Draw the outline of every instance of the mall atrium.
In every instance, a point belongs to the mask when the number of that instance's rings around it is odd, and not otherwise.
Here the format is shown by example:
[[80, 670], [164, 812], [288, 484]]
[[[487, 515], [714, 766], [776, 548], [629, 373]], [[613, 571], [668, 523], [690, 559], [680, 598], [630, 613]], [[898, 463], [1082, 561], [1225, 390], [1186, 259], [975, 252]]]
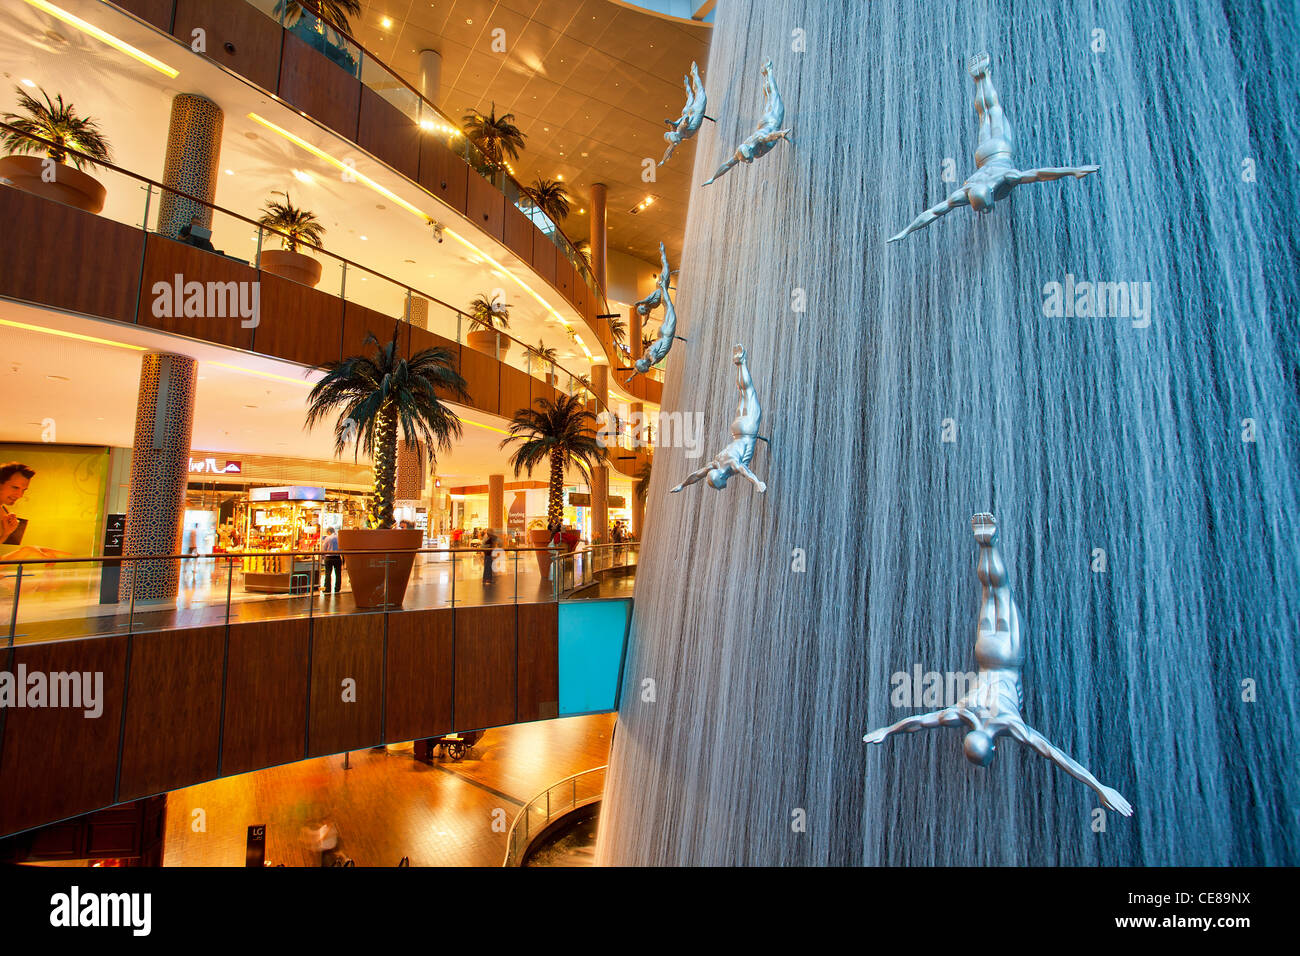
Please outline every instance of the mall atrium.
[[1297, 365], [1295, 7], [1208, 0], [1118, 4], [793, 0], [0, 0], [0, 628], [0, 862], [23, 867], [1055, 866], [1294, 866], [1300, 859], [1295, 622], [1300, 619], [1300, 395]]

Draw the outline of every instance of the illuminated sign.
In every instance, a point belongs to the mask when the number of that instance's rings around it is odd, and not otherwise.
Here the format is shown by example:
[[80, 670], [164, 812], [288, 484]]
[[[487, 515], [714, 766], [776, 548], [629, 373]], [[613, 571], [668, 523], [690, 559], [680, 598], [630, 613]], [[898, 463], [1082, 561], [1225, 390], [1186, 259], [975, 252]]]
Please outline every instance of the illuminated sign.
[[219, 462], [213, 458], [208, 458], [196, 460], [192, 458], [189, 461], [189, 473], [194, 474], [242, 474], [242, 462], [229, 460]]
[[251, 488], [249, 494], [249, 501], [325, 501], [325, 488], [310, 486], [273, 487]]

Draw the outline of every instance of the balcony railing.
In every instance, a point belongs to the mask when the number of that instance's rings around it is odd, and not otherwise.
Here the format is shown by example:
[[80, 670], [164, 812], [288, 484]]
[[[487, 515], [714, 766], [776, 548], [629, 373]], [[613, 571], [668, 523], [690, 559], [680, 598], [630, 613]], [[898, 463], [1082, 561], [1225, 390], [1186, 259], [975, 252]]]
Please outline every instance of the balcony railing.
[[602, 800], [608, 766], [601, 766], [564, 778], [530, 800], [518, 813], [509, 830], [503, 867], [517, 867], [521, 865], [533, 838], [544, 830], [551, 821], [582, 807]]
[[[634, 575], [639, 558], [639, 542], [634, 541], [615, 544], [600, 544], [559, 556], [554, 562], [552, 573], [556, 601], [574, 599], [574, 592], [598, 584], [603, 576], [612, 572]], [[590, 597], [601, 597], [600, 593], [593, 593]]]
[[[259, 224], [256, 220], [103, 160], [96, 160], [64, 145], [63, 152], [86, 160], [112, 196], [135, 190], [139, 197], [138, 204], [110, 201], [101, 216], [180, 242], [176, 235], [149, 223], [165, 193], [211, 211], [211, 240], [215, 256], [260, 270], [264, 253], [271, 239], [288, 239], [281, 232]], [[467, 346], [467, 334], [482, 328], [469, 314], [427, 292], [385, 276], [381, 272], [321, 248], [301, 246], [322, 264], [322, 278], [315, 288]], [[534, 347], [496, 328], [495, 358], [572, 395], [584, 392], [595, 397], [583, 383], [587, 380], [551, 360], [539, 358]], [[54, 147], [53, 143], [0, 121], [0, 132], [16, 133], [44, 147]], [[608, 404], [596, 398], [599, 409], [609, 412]], [[510, 352], [511, 342], [520, 348]]]
[[313, 0], [301, 0], [299, 17], [291, 24], [286, 23], [288, 6], [281, 0], [244, 0], [308, 44], [383, 98], [428, 134], [444, 136], [447, 145], [467, 162], [476, 174], [488, 181], [538, 227], [569, 261], [598, 300], [606, 302], [605, 312], [609, 311], [604, 291], [600, 289], [585, 258], [555, 222], [523, 196], [520, 184], [505, 169], [496, 169], [486, 156], [465, 137], [459, 125], [353, 37], [312, 12]]

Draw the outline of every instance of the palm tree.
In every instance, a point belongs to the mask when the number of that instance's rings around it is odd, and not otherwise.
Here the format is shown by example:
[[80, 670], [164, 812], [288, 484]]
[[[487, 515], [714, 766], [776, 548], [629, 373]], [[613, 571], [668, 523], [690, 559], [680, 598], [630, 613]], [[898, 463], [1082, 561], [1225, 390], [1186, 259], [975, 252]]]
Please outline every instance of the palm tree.
[[652, 471], [652, 460], [647, 460], [638, 471], [635, 477], [637, 481], [636, 496], [643, 502], [647, 499]]
[[[60, 93], [53, 102], [42, 88], [43, 103], [28, 94], [20, 87], [15, 87], [19, 97], [19, 108], [26, 116], [5, 112], [3, 120], [15, 129], [4, 132], [0, 140], [10, 153], [26, 155], [35, 152], [45, 152], [49, 159], [60, 164], [69, 163], [79, 170], [88, 165], [94, 168], [94, 162], [66, 152], [73, 149], [94, 159], [107, 162], [111, 160], [111, 149], [94, 119], [77, 116], [71, 102], [65, 104]], [[35, 136], [51, 142], [52, 146], [32, 140], [28, 136]]]
[[553, 402], [545, 397], [535, 400], [535, 408], [521, 408], [514, 415], [509, 428], [510, 436], [502, 441], [500, 447], [504, 448], [513, 443], [518, 443], [509, 460], [517, 478], [525, 469], [530, 477], [535, 467], [547, 460], [550, 468], [547, 517], [549, 528], [558, 528], [563, 520], [563, 481], [566, 467], [576, 465], [590, 481], [590, 470], [606, 458], [593, 428], [596, 418], [576, 396], [563, 396]]
[[657, 339], [657, 336], [652, 334], [643, 334], [642, 339], [642, 353], [644, 354]]
[[532, 204], [543, 212], [554, 224], [558, 224], [567, 217], [570, 211], [570, 199], [564, 185], [560, 182], [537, 177], [532, 185], [521, 187], [521, 192]]
[[274, 9], [274, 15], [286, 26], [291, 27], [297, 23], [305, 9], [345, 33], [351, 33], [350, 17], [361, 15], [362, 9], [360, 0], [278, 0]]
[[536, 347], [529, 347], [530, 351], [541, 360], [554, 365], [558, 355], [557, 349], [546, 346], [543, 339]]
[[615, 316], [607, 320], [610, 328], [611, 336], [614, 342], [620, 345], [625, 342], [627, 330], [626, 325], [621, 317]]
[[287, 192], [275, 193], [284, 196], [284, 203], [272, 199], [263, 208], [263, 215], [258, 219], [259, 224], [275, 231], [282, 244], [291, 252], [297, 252], [300, 244], [319, 249], [326, 230], [314, 213], [294, 206]]
[[373, 492], [370, 520], [376, 528], [391, 529], [395, 523], [393, 512], [396, 478], [396, 460], [399, 432], [415, 448], [418, 466], [424, 470], [424, 449], [428, 449], [431, 467], [436, 460], [436, 449], [447, 453], [463, 431], [459, 417], [441, 400], [440, 392], [468, 402], [466, 382], [455, 369], [454, 352], [438, 346], [423, 350], [406, 360], [398, 352], [399, 322], [389, 343], [383, 346], [371, 332], [364, 343], [375, 347], [374, 353], [328, 362], [318, 367], [326, 374], [309, 393], [306, 426], [309, 430], [335, 412], [341, 412], [334, 426], [335, 454], [342, 454], [349, 442], [373, 459]]
[[498, 327], [503, 329], [508, 327], [510, 305], [486, 294], [481, 293], [469, 304], [469, 316], [472, 322], [479, 326], [485, 331], [491, 331]]
[[517, 159], [526, 137], [514, 123], [513, 113], [504, 114], [498, 118], [495, 114], [494, 102], [487, 117], [475, 110], [468, 111], [463, 118], [464, 131], [467, 139], [482, 153], [492, 168], [497, 169], [504, 167], [507, 155], [510, 159]]

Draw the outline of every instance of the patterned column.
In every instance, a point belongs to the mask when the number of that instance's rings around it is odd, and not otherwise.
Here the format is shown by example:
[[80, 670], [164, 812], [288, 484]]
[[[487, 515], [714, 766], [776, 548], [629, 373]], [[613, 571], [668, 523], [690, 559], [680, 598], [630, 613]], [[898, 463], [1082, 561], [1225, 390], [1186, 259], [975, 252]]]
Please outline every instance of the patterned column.
[[408, 501], [420, 499], [424, 486], [424, 474], [419, 466], [418, 457], [419, 444], [401, 439], [398, 444], [397, 466], [395, 488], [395, 501]]
[[630, 357], [634, 361], [642, 356], [643, 319], [641, 315], [634, 306], [629, 308], [627, 327], [628, 327], [628, 340], [627, 344], [630, 350]]
[[[195, 359], [177, 354], [149, 352], [142, 357], [123, 549], [123, 556], [174, 555], [179, 549], [189, 462], [198, 365]], [[167, 601], [176, 598], [180, 562], [174, 560], [124, 563], [119, 586], [119, 601], [130, 602], [133, 578], [135, 582], [134, 603]]]
[[499, 474], [489, 475], [488, 510], [488, 525], [491, 529], [504, 531], [506, 527], [504, 508], [504, 474]]
[[429, 330], [428, 320], [430, 303], [428, 299], [413, 295], [410, 299], [409, 313], [406, 320], [412, 325], [420, 329]]
[[[195, 94], [183, 93], [173, 99], [163, 178], [163, 184], [210, 203], [214, 201], [219, 167], [224, 115], [220, 107], [209, 99]], [[176, 237], [182, 227], [189, 225], [194, 216], [204, 228], [212, 228], [212, 212], [210, 208], [165, 191], [160, 200], [157, 229], [160, 234]]]
[[[592, 469], [591, 499], [592, 515], [591, 543], [607, 542], [609, 537], [608, 518], [608, 467], [603, 465]], [[592, 366], [590, 378], [597, 401], [596, 407], [599, 413], [608, 402], [608, 378], [609, 366], [602, 364]], [[610, 455], [618, 455], [618, 449], [616, 445], [605, 450]], [[609, 426], [612, 432], [613, 425], [612, 420]]]

